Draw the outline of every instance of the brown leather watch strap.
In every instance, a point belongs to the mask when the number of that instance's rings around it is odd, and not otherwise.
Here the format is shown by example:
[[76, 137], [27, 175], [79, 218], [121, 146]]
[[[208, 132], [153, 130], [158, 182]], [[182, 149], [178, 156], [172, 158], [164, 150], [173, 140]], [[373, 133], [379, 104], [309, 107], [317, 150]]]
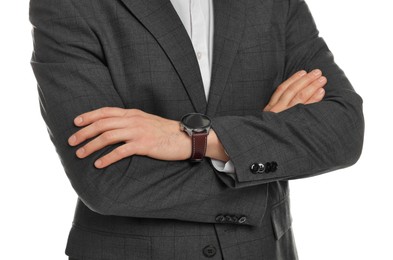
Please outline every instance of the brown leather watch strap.
[[192, 139], [192, 152], [190, 160], [195, 161], [195, 162], [202, 161], [205, 156], [206, 151], [207, 147], [207, 140], [208, 132], [204, 132], [200, 133], [193, 133], [191, 137]]

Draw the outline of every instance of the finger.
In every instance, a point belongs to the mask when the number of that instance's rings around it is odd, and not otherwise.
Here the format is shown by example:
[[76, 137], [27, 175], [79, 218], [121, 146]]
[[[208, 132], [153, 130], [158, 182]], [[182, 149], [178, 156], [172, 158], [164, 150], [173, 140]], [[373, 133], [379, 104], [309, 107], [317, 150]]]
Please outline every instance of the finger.
[[74, 124], [78, 126], [81, 126], [89, 124], [103, 118], [121, 116], [125, 114], [125, 109], [117, 107], [103, 107], [98, 109], [97, 109], [78, 115], [74, 120]]
[[325, 90], [322, 88], [321, 88], [317, 90], [309, 100], [307, 100], [305, 104], [310, 104], [318, 102], [322, 100], [325, 94]]
[[300, 90], [293, 98], [289, 103], [288, 106], [288, 108], [300, 103], [304, 103], [311, 98], [312, 95], [319, 89], [326, 85], [327, 81], [326, 77], [323, 77], [323, 76], [318, 79], [314, 81], [308, 86]]
[[264, 110], [268, 110], [270, 106], [271, 107], [275, 105], [281, 96], [284, 92], [291, 84], [295, 82], [300, 78], [307, 74], [307, 72], [303, 70], [300, 71], [294, 74], [288, 79], [279, 85], [275, 91], [270, 99], [269, 103], [267, 105]]
[[308, 86], [314, 81], [321, 77], [322, 73], [319, 69], [316, 69], [301, 78], [289, 86], [286, 90], [281, 96], [277, 104], [280, 104], [280, 107], [287, 107], [289, 103], [299, 91]]
[[104, 118], [113, 117], [127, 117], [135, 115], [143, 115], [144, 112], [138, 109], [125, 109], [117, 107], [103, 107], [98, 109], [84, 113], [78, 116], [74, 119], [74, 124], [78, 126], [82, 126], [90, 124], [96, 121]]
[[[322, 88], [318, 88], [313, 95], [305, 102], [301, 102], [304, 104], [310, 104], [318, 102], [322, 100], [325, 94], [325, 90]], [[277, 105], [270, 109], [271, 113], [272, 112], [278, 113], [287, 109], [291, 107], [293, 106], [289, 106], [283, 107], [285, 106], [279, 106]]]
[[94, 165], [98, 168], [103, 168], [108, 166], [126, 157], [132, 156], [132, 155], [136, 154], [136, 150], [132, 142], [131, 142], [118, 147], [113, 150], [109, 153], [107, 154], [95, 161]]
[[68, 142], [71, 146], [74, 146], [79, 144], [83, 142], [88, 139], [98, 135], [104, 132], [115, 129], [122, 128], [130, 124], [130, 118], [114, 117], [109, 117], [111, 118], [106, 118], [98, 120], [89, 125], [84, 127], [69, 137]]
[[97, 151], [109, 145], [132, 140], [134, 138], [136, 138], [136, 134], [133, 133], [136, 131], [132, 131], [129, 129], [115, 129], [117, 130], [113, 130], [105, 132], [92, 140], [82, 147], [80, 148], [76, 151], [76, 155], [80, 158], [84, 158]]

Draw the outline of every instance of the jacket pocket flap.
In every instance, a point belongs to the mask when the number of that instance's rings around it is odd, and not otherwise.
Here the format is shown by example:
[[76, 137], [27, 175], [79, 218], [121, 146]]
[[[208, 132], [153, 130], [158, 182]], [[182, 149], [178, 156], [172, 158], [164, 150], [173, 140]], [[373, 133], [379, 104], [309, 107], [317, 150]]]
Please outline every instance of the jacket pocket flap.
[[151, 254], [150, 250], [151, 242], [149, 237], [140, 237], [128, 235], [110, 234], [105, 232], [95, 231], [73, 225], [70, 232], [66, 249], [66, 254], [72, 257], [84, 259], [109, 259], [118, 260], [122, 259], [133, 260], [146, 260], [151, 259]]

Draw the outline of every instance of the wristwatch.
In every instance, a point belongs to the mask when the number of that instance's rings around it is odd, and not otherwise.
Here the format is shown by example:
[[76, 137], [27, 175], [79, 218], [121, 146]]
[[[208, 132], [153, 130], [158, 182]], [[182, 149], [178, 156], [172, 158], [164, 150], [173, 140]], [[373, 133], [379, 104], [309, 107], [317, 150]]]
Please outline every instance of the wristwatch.
[[196, 162], [201, 162], [205, 156], [206, 151], [207, 147], [207, 137], [211, 128], [211, 121], [209, 117], [203, 114], [197, 113], [191, 113], [184, 115], [181, 119], [180, 124], [181, 130], [185, 131], [192, 139], [192, 153], [189, 161]]

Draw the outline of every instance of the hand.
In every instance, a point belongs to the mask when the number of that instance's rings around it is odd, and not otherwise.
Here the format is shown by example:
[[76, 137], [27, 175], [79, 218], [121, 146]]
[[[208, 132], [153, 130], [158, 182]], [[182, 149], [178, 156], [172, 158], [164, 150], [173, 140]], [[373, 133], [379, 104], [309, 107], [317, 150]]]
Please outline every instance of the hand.
[[68, 139], [68, 143], [73, 147], [90, 138], [96, 137], [76, 151], [76, 155], [80, 158], [84, 158], [96, 151], [111, 144], [122, 142], [126, 142], [125, 143], [97, 160], [94, 165], [98, 168], [102, 168], [107, 166], [126, 157], [134, 155], [142, 155], [161, 160], [184, 160], [191, 157], [191, 140], [189, 136], [180, 129], [179, 122], [163, 118], [155, 115], [149, 114], [137, 109], [125, 109], [114, 107], [104, 107], [80, 115], [73, 120], [76, 126], [84, 127]]
[[267, 106], [262, 111], [280, 112], [287, 109], [300, 103], [305, 104], [309, 104], [321, 101], [324, 96], [325, 92], [323, 88], [326, 85], [327, 81], [326, 77], [322, 76], [322, 72], [318, 69], [316, 69], [308, 73], [305, 71], [300, 71], [296, 73], [287, 80], [277, 87], [270, 100]]

